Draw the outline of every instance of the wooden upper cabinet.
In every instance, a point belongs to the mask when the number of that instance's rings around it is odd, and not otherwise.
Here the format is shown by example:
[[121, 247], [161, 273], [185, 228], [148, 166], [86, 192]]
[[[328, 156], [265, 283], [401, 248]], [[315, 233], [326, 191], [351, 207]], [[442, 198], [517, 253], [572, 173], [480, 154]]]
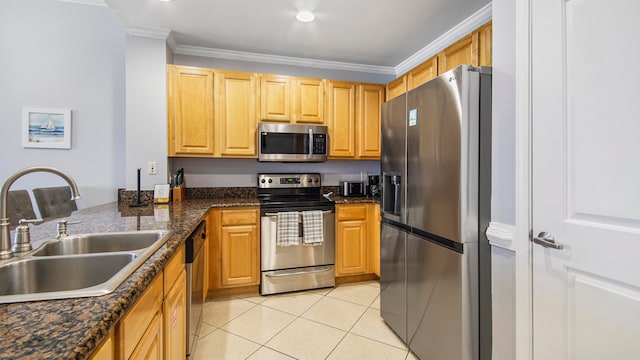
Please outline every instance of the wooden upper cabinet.
[[318, 125], [322, 125], [325, 123], [324, 114], [324, 85], [322, 79], [295, 78], [294, 97], [294, 102], [295, 110], [293, 122]]
[[216, 121], [219, 125], [220, 135], [220, 152], [221, 156], [256, 157], [256, 134], [258, 119], [257, 95], [258, 91], [258, 75], [254, 73], [223, 71], [215, 71], [215, 89]]
[[170, 156], [213, 156], [216, 151], [214, 117], [214, 75], [213, 70], [181, 66], [169, 65], [168, 70], [168, 126], [168, 152]]
[[381, 110], [381, 106], [384, 101], [384, 94], [385, 90], [384, 86], [369, 84], [360, 84], [358, 87], [357, 100], [357, 109], [356, 113], [357, 121], [357, 158], [363, 158], [380, 159]]
[[292, 94], [291, 90], [292, 86], [292, 78], [286, 76], [268, 75], [261, 75], [260, 82], [260, 120], [283, 122], [289, 123], [292, 119], [291, 104]]
[[438, 75], [439, 75], [456, 67], [463, 64], [469, 64], [477, 67], [479, 63], [478, 40], [478, 32], [474, 31], [442, 51], [438, 55]]
[[400, 95], [405, 93], [407, 90], [407, 76], [403, 76], [398, 78], [386, 85], [386, 101], [390, 100]]
[[479, 66], [492, 66], [492, 22], [489, 22], [478, 29], [479, 53]]
[[324, 115], [324, 87], [322, 79], [303, 78], [284, 76], [263, 74], [260, 78], [260, 121], [270, 121], [288, 123], [299, 123], [321, 125], [325, 124]]
[[356, 87], [355, 83], [339, 81], [327, 81], [327, 100], [326, 104], [327, 124], [329, 132], [329, 156], [342, 158], [347, 157], [353, 158], [356, 154], [355, 148], [356, 130], [355, 117]]
[[434, 56], [416, 67], [410, 71], [407, 75], [407, 91], [411, 90], [437, 77], [438, 73], [438, 65], [437, 56]]

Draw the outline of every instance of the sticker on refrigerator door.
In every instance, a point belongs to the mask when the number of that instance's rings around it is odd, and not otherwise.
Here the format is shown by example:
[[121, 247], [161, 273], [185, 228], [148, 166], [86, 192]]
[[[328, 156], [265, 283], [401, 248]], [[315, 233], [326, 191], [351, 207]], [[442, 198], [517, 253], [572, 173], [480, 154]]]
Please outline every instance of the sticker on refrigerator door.
[[415, 109], [411, 109], [409, 112], [409, 126], [416, 126], [417, 124], [417, 108]]

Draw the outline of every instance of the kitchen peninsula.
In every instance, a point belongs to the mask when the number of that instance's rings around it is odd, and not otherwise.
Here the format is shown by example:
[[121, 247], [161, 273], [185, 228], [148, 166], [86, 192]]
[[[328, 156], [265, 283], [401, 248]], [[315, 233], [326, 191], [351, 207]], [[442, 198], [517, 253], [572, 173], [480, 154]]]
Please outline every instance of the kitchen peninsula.
[[[162, 271], [167, 262], [185, 241], [187, 237], [212, 207], [257, 206], [257, 199], [236, 198], [231, 199], [211, 199], [189, 200], [166, 205], [163, 209], [155, 209], [151, 205], [140, 208], [131, 208], [126, 204], [119, 206], [115, 203], [101, 205], [77, 211], [69, 218], [69, 222], [81, 221], [69, 227], [69, 234], [123, 231], [154, 230], [174, 230], [168, 241], [113, 292], [105, 296], [4, 304], [0, 305], [0, 359], [86, 359], [91, 354]], [[56, 222], [52, 221], [31, 228], [32, 243], [35, 249], [44, 241], [52, 239], [56, 233]], [[158, 211], [165, 212], [164, 217], [158, 215]]]

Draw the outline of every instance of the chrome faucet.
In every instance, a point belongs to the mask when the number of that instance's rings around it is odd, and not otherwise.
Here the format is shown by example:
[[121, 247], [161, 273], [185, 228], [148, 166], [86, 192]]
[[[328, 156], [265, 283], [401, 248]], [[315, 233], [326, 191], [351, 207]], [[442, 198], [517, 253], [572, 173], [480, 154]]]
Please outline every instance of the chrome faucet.
[[0, 259], [7, 259], [13, 257], [13, 253], [11, 249], [11, 243], [9, 226], [10, 226], [8, 215], [7, 206], [8, 191], [12, 184], [19, 178], [27, 174], [35, 172], [49, 172], [60, 176], [69, 184], [72, 190], [72, 195], [71, 200], [75, 200], [80, 198], [78, 187], [74, 180], [66, 173], [56, 168], [43, 166], [35, 166], [22, 169], [9, 176], [3, 185], [0, 194]]

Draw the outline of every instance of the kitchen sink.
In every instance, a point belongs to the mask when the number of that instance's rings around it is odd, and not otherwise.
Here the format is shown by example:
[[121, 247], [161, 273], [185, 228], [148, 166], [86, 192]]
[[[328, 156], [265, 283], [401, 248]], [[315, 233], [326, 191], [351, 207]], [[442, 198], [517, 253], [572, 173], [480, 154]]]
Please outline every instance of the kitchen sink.
[[8, 260], [0, 262], [0, 303], [4, 303], [98, 296], [111, 293], [159, 248], [163, 245], [170, 236], [172, 231], [113, 232], [75, 235], [56, 240], [49, 240], [37, 249], [24, 255]]
[[137, 232], [116, 232], [74, 235], [68, 236], [59, 240], [53, 240], [46, 243], [36, 250], [32, 256], [54, 256], [114, 252], [131, 251], [135, 251], [149, 247], [167, 235], [168, 231], [139, 231]]

